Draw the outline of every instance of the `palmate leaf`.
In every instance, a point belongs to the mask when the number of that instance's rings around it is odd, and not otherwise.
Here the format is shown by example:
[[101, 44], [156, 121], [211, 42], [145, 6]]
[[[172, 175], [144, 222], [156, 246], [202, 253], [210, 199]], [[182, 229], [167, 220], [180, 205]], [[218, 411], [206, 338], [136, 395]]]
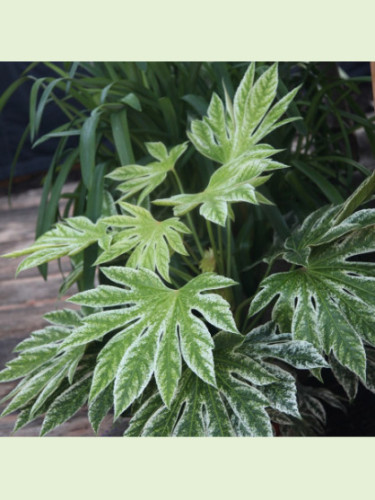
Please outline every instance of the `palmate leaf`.
[[[59, 352], [60, 344], [81, 324], [82, 316], [77, 311], [66, 309], [45, 314], [45, 317], [52, 325], [32, 333], [30, 337], [17, 345], [15, 350], [20, 352], [19, 356], [8, 363], [6, 368], [0, 374], [0, 381], [6, 381], [24, 377], [17, 386], [4, 398], [2, 402], [12, 399], [3, 412], [3, 416], [21, 409], [13, 431], [15, 432], [40, 416], [46, 413], [43, 424], [41, 434], [45, 434], [71, 417], [84, 403], [88, 397], [92, 376], [90, 369], [90, 356], [84, 356], [85, 346], [76, 347]], [[100, 397], [101, 406], [100, 411], [93, 409], [90, 415], [94, 427], [100, 423], [100, 416], [106, 406], [106, 398]]]
[[277, 64], [273, 65], [260, 76], [254, 84], [255, 63], [251, 63], [248, 68], [235, 94], [233, 105], [233, 111], [224, 108], [224, 104], [217, 94], [213, 94], [206, 116], [201, 120], [193, 120], [191, 126], [191, 132], [188, 132], [188, 137], [200, 153], [219, 163], [225, 164], [251, 151], [255, 145], [269, 133], [290, 120], [277, 122], [285, 112], [298, 91], [297, 87], [279, 101], [270, 109], [271, 105], [275, 98], [278, 84], [278, 69]]
[[113, 405], [113, 384], [109, 384], [94, 400], [92, 400], [89, 406], [88, 413], [89, 420], [93, 430], [97, 433], [100, 425], [103, 420]]
[[63, 392], [56, 398], [48, 409], [44, 419], [40, 435], [42, 436], [46, 434], [72, 417], [85, 403], [88, 397], [91, 380], [91, 373], [84, 375], [82, 378]]
[[38, 411], [43, 406], [46, 401], [60, 386], [65, 379], [68, 378], [71, 366], [76, 366], [82, 357], [84, 349], [81, 347], [68, 350], [62, 355], [46, 363], [42, 367], [38, 366], [28, 374], [8, 396], [13, 398], [1, 415], [4, 416], [24, 407], [30, 404], [30, 411], [29, 415], [30, 421], [34, 418]]
[[54, 228], [48, 231], [41, 236], [28, 248], [3, 255], [2, 257], [10, 258], [28, 255], [28, 257], [22, 261], [17, 270], [17, 274], [23, 270], [38, 266], [42, 264], [67, 255], [72, 257], [97, 241], [104, 249], [109, 243], [112, 236], [106, 233], [106, 226], [99, 221], [95, 224], [91, 222], [87, 217], [79, 216], [78, 217], [70, 218], [62, 223], [57, 223]]
[[[176, 217], [161, 221], [154, 219], [149, 211], [143, 208], [120, 201], [120, 205], [129, 215], [114, 215], [102, 218], [94, 224], [86, 217], [75, 217], [68, 219], [63, 223], [58, 223], [55, 228], [47, 232], [28, 248], [7, 254], [2, 257], [17, 257], [23, 255], [30, 254], [18, 267], [17, 272], [36, 266], [67, 255], [72, 257], [94, 243], [99, 243], [99, 256], [94, 264], [96, 265], [113, 260], [121, 255], [131, 253], [127, 260], [127, 265], [131, 267], [143, 267], [158, 272], [166, 281], [170, 281], [169, 270], [170, 252], [174, 251], [184, 255], [188, 255], [180, 235], [190, 233], [189, 229], [180, 221]], [[66, 287], [72, 284], [82, 271], [82, 268], [78, 266], [67, 279]]]
[[98, 258], [95, 264], [99, 264], [110, 261], [123, 254], [128, 252], [132, 252], [127, 262], [127, 266], [134, 267], [143, 267], [155, 271], [156, 269], [166, 281], [170, 281], [169, 276], [169, 270], [170, 252], [169, 247], [180, 254], [188, 255], [181, 238], [181, 234], [185, 234], [190, 232], [188, 228], [180, 221], [176, 218], [172, 218], [162, 221], [158, 221], [154, 219], [149, 211], [141, 207], [129, 204], [124, 202], [120, 202], [121, 207], [131, 215], [116, 215], [102, 219], [102, 223], [116, 228], [120, 228], [120, 231], [114, 235], [110, 245]]
[[169, 198], [156, 200], [152, 203], [159, 205], [174, 206], [174, 214], [178, 216], [186, 213], [200, 205], [200, 214], [208, 220], [224, 226], [228, 215], [230, 203], [242, 201], [254, 204], [265, 203], [270, 203], [265, 197], [256, 191], [256, 187], [267, 181], [270, 175], [261, 175], [287, 166], [268, 158], [275, 150], [266, 145], [259, 145], [249, 152], [240, 157], [233, 160], [219, 168], [211, 177], [206, 189], [202, 193], [176, 195]]
[[[332, 371], [336, 379], [340, 384], [344, 390], [350, 402], [354, 400], [357, 394], [360, 380], [357, 375], [352, 372], [340, 364], [332, 354], [329, 359]], [[366, 380], [361, 380], [365, 387], [372, 392], [375, 393], [375, 350], [367, 345], [366, 347]]]
[[375, 264], [354, 258], [359, 255], [374, 251], [375, 245], [375, 210], [367, 209], [353, 214], [339, 224], [334, 225], [334, 217], [340, 207], [319, 210], [311, 215], [300, 228], [291, 237], [286, 240], [284, 258], [291, 263], [302, 266], [288, 272], [274, 274], [263, 281], [250, 307], [250, 316], [265, 308], [277, 295], [278, 298], [273, 308], [273, 317], [284, 331], [291, 331], [295, 339], [308, 341], [327, 354], [332, 353], [339, 364], [353, 372], [365, 382], [366, 378], [366, 358], [364, 344], [375, 345]]
[[173, 170], [177, 161], [187, 149], [186, 143], [175, 146], [168, 152], [164, 144], [159, 143], [146, 143], [145, 146], [150, 155], [157, 160], [145, 166], [139, 165], [130, 165], [119, 167], [106, 176], [109, 178], [121, 182], [118, 186], [118, 190], [123, 193], [122, 199], [124, 200], [139, 193], [138, 198], [138, 205], [156, 188], [163, 182], [169, 171]]
[[9, 405], [4, 410], [2, 415], [6, 415], [26, 406], [28, 409], [16, 426], [24, 425], [38, 416], [51, 396], [58, 391], [65, 380], [72, 382], [78, 365], [84, 353], [84, 347], [78, 347], [66, 350], [63, 354], [59, 353], [59, 348], [62, 343], [80, 323], [82, 317], [78, 312], [71, 310], [63, 310], [50, 313], [45, 316], [52, 325], [32, 333], [30, 337], [16, 346], [15, 350], [20, 353], [18, 357], [8, 362], [6, 368], [0, 372], [0, 382], [23, 378], [15, 388], [2, 401], [13, 398]]
[[102, 338], [106, 333], [118, 331], [106, 344], [98, 356], [90, 394], [90, 402], [114, 380], [114, 403], [116, 416], [122, 413], [141, 394], [154, 373], [158, 388], [165, 404], [169, 405], [174, 395], [180, 377], [183, 358], [189, 368], [208, 384], [216, 385], [214, 365], [212, 354], [213, 342], [209, 330], [197, 313], [214, 326], [233, 332], [238, 332], [228, 304], [219, 294], [202, 292], [231, 286], [236, 283], [230, 279], [210, 273], [203, 274], [195, 278], [178, 290], [167, 288], [154, 273], [145, 269], [134, 270], [130, 268], [111, 267], [101, 270], [109, 279], [125, 288], [103, 285], [95, 289], [77, 294], [69, 300], [84, 305], [117, 308], [93, 314], [83, 319], [84, 325], [76, 330], [62, 343], [62, 349], [71, 349]]
[[242, 201], [254, 204], [270, 203], [266, 198], [256, 191], [256, 187], [267, 181], [269, 176], [261, 174], [277, 169], [286, 167], [286, 165], [267, 159], [278, 151], [266, 145], [256, 145], [262, 138], [275, 129], [291, 120], [278, 121], [296, 95], [298, 88], [288, 94], [270, 109], [272, 103], [276, 96], [278, 81], [277, 64], [271, 66], [254, 84], [255, 65], [251, 63], [235, 94], [233, 108], [228, 100], [226, 110], [221, 99], [214, 93], [205, 118], [201, 120], [194, 120], [191, 125], [191, 132], [188, 132], [188, 137], [200, 153], [217, 162], [223, 164], [212, 176], [205, 190], [196, 194], [181, 194], [165, 199], [155, 200], [156, 204], [174, 206], [174, 215], [182, 215], [200, 205], [200, 214], [208, 220], [224, 226], [230, 209], [230, 203]]
[[[327, 366], [324, 360], [309, 343], [302, 344], [290, 340], [283, 342], [283, 336], [272, 334], [273, 325], [268, 324], [262, 329], [266, 334], [263, 342], [258, 341], [256, 329], [245, 337], [221, 332], [214, 336], [215, 344], [214, 355], [217, 387], [213, 387], [205, 383], [191, 372], [185, 371], [182, 376], [174, 399], [169, 409], [165, 406], [158, 395], [154, 395], [143, 404], [133, 417], [125, 435], [130, 436], [233, 436], [237, 435], [248, 436], [272, 436], [271, 420], [265, 408], [273, 408], [298, 418], [299, 414], [297, 403], [294, 377], [286, 371], [269, 362], [275, 351], [276, 357], [293, 365], [308, 368]], [[265, 348], [269, 350], [265, 353], [261, 352]]]

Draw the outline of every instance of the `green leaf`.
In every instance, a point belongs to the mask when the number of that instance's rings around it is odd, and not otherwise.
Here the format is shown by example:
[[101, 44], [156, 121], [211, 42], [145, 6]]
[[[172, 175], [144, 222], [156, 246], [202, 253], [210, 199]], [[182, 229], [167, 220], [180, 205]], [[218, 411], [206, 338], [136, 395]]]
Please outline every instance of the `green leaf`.
[[33, 372], [31, 377], [28, 377], [25, 383], [20, 382], [19, 388], [16, 392], [10, 404], [5, 409], [2, 414], [2, 417], [17, 410], [27, 404], [32, 400], [38, 397], [47, 386], [54, 377], [57, 376], [60, 383], [63, 378], [62, 374], [67, 374], [71, 362], [75, 359], [76, 355], [77, 349], [68, 350], [54, 362], [50, 361], [41, 367], [36, 374]]
[[339, 363], [359, 376], [362, 380], [366, 380], [366, 358], [363, 342], [375, 345], [375, 310], [374, 306], [375, 292], [375, 264], [361, 260], [355, 260], [355, 256], [373, 251], [375, 240], [374, 232], [375, 210], [363, 210], [353, 214], [335, 227], [332, 223], [332, 219], [340, 207], [320, 209], [309, 216], [301, 227], [285, 243], [285, 259], [303, 267], [287, 272], [274, 274], [263, 281], [250, 307], [250, 316], [265, 308], [274, 298], [278, 297], [273, 309], [273, 318], [280, 326], [283, 331], [291, 331], [295, 339], [310, 341], [315, 347], [327, 354], [332, 353]]
[[329, 358], [332, 371], [336, 379], [343, 388], [348, 397], [350, 402], [354, 401], [358, 391], [359, 381], [358, 377], [352, 372], [340, 364], [335, 357], [331, 354]]
[[363, 181], [360, 185], [345, 202], [341, 208], [335, 219], [335, 224], [339, 224], [356, 210], [356, 208], [366, 201], [375, 190], [375, 171], [370, 176]]
[[107, 415], [113, 404], [113, 385], [110, 385], [105, 389], [90, 403], [89, 408], [88, 415], [90, 423], [95, 433], [98, 433], [99, 427], [103, 419]]
[[[273, 408], [299, 418], [294, 379], [288, 372], [263, 360], [260, 349], [256, 350], [257, 342], [254, 336], [251, 343], [244, 344], [241, 336], [221, 332], [214, 337], [215, 343], [214, 355], [217, 387], [207, 384], [186, 369], [182, 376], [174, 399], [168, 409], [156, 394], [147, 400], [134, 415], [126, 432], [125, 436], [233, 436], [237, 435], [254, 436], [272, 436], [271, 421], [265, 408]], [[293, 355], [290, 346], [288, 350], [295, 365], [305, 356], [297, 351]], [[314, 349], [310, 346], [314, 359], [318, 360], [317, 365], [311, 360], [312, 367], [321, 365], [324, 361]], [[266, 358], [273, 357], [267, 353]], [[299, 342], [292, 342], [295, 346]]]
[[38, 105], [36, 109], [35, 116], [34, 126], [31, 131], [32, 139], [38, 134], [43, 114], [46, 105], [48, 104], [50, 95], [53, 91], [56, 86], [63, 80], [63, 78], [59, 78], [51, 81], [45, 88], [42, 94]]
[[101, 270], [108, 278], [126, 288], [103, 285], [95, 289], [78, 294], [70, 300], [79, 304], [102, 307], [122, 306], [121, 308], [94, 314], [84, 319], [84, 326], [76, 330], [63, 344], [62, 348], [77, 346], [101, 338], [107, 333], [118, 328], [123, 329], [104, 348], [101, 360], [105, 360], [94, 377], [94, 387], [92, 397], [106, 387], [115, 376], [115, 415], [119, 415], [140, 395], [154, 372], [159, 390], [165, 403], [169, 405], [176, 389], [180, 374], [182, 357], [192, 371], [209, 384], [216, 385], [212, 354], [213, 342], [206, 324], [191, 311], [196, 311], [210, 323], [218, 328], [223, 328], [233, 332], [237, 331], [228, 303], [216, 293], [202, 293], [214, 289], [224, 288], [235, 284], [232, 280], [210, 273], [203, 274], [195, 278], [178, 290], [167, 288], [154, 273], [145, 269], [134, 270], [130, 268], [112, 267]]
[[[134, 162], [134, 157], [131, 142], [128, 123], [127, 112], [125, 109], [120, 112], [116, 113], [112, 113], [110, 119], [111, 121], [112, 131], [116, 147], [120, 160], [122, 164], [128, 164]], [[137, 103], [129, 96], [132, 96], [137, 99], [133, 94], [128, 94], [124, 99], [128, 99], [127, 103], [133, 106]]]
[[251, 63], [248, 68], [236, 91], [232, 109], [228, 98], [226, 98], [226, 107], [216, 93], [213, 94], [206, 116], [201, 120], [193, 120], [188, 137], [200, 153], [215, 161], [224, 164], [241, 156], [251, 151], [255, 144], [269, 133], [283, 124], [278, 121], [285, 112], [298, 91], [298, 87], [285, 96], [269, 110], [272, 103], [275, 98], [278, 84], [278, 77], [277, 64], [271, 65], [254, 83], [255, 69], [255, 64]]
[[105, 247], [107, 241], [111, 238], [106, 233], [106, 226], [99, 222], [94, 224], [86, 217], [81, 216], [68, 219], [63, 223], [57, 223], [54, 228], [40, 236], [30, 247], [4, 255], [1, 257], [10, 258], [31, 254], [23, 260], [17, 269], [17, 274], [23, 270], [28, 269], [61, 257], [67, 255], [71, 256], [75, 255], [96, 242]]
[[300, 161], [294, 160], [291, 164], [314, 182], [324, 194], [330, 203], [339, 204], [344, 201], [342, 196], [338, 190], [325, 176], [321, 175], [318, 171], [307, 164]]
[[32, 347], [22, 353], [16, 358], [8, 362], [6, 368], [0, 372], [0, 382], [15, 380], [24, 376], [35, 370], [49, 360], [54, 357], [58, 350], [58, 345], [41, 345], [43, 346]]
[[250, 152], [220, 167], [211, 177], [209, 183], [203, 192], [194, 194], [184, 194], [176, 195], [166, 199], [160, 199], [153, 202], [158, 205], [174, 206], [174, 214], [178, 216], [186, 213], [200, 205], [200, 214], [208, 220], [220, 225], [225, 226], [229, 210], [229, 203], [243, 201], [254, 204], [265, 203], [271, 203], [254, 189], [268, 180], [270, 175], [261, 175], [276, 169], [285, 168], [285, 165], [267, 158], [275, 150], [265, 145], [259, 145]]
[[122, 229], [114, 235], [110, 245], [107, 250], [100, 254], [96, 262], [97, 265], [114, 259], [120, 255], [131, 253], [126, 265], [136, 268], [143, 267], [155, 271], [157, 270], [166, 281], [170, 281], [169, 274], [170, 249], [184, 255], [188, 255], [182, 241], [181, 234], [191, 232], [184, 224], [175, 218], [159, 221], [153, 218], [150, 212], [144, 208], [126, 203], [120, 202], [121, 207], [130, 215], [118, 215], [101, 219], [102, 223], [108, 226]]
[[95, 113], [86, 119], [81, 129], [80, 142], [80, 158], [82, 177], [84, 183], [87, 189], [91, 188], [95, 166], [96, 150], [96, 132], [100, 117], [100, 113]]
[[132, 108], [138, 111], [142, 111], [142, 108], [141, 103], [137, 96], [133, 93], [130, 93], [128, 94], [120, 100], [122, 102], [128, 105]]
[[138, 205], [157, 187], [164, 181], [168, 172], [173, 170], [178, 159], [187, 150], [187, 144], [184, 143], [174, 147], [168, 153], [165, 147], [162, 143], [146, 143], [146, 147], [150, 155], [159, 160], [151, 163], [145, 166], [132, 164], [120, 167], [106, 176], [112, 180], [121, 181], [118, 188], [123, 194], [122, 199], [126, 199], [138, 193]]
[[65, 391], [54, 401], [48, 410], [44, 419], [41, 431], [41, 436], [45, 435], [59, 425], [60, 425], [73, 416], [83, 405], [86, 402], [90, 385], [90, 374], [88, 374]]
[[198, 114], [202, 116], [207, 112], [208, 104], [206, 100], [201, 96], [197, 95], [188, 94], [183, 96], [182, 99], [183, 100], [192, 106], [192, 107]]

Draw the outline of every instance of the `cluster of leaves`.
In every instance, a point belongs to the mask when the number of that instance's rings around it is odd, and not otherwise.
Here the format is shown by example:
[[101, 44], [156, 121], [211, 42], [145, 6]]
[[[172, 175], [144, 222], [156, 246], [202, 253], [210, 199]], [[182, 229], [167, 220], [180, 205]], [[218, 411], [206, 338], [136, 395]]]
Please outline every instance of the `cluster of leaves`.
[[[346, 390], [347, 384], [345, 375], [348, 371], [358, 377], [366, 385], [367, 371], [371, 371], [372, 363], [366, 361], [366, 348], [375, 347], [374, 324], [375, 312], [374, 304], [375, 288], [375, 264], [358, 257], [374, 251], [375, 245], [375, 209], [363, 209], [349, 215], [348, 213], [362, 197], [364, 190], [368, 190], [369, 181], [343, 205], [324, 207], [312, 213], [304, 222], [284, 243], [277, 256], [292, 264], [292, 269], [286, 272], [272, 274], [260, 283], [260, 289], [251, 303], [250, 315], [256, 314], [278, 297], [272, 309], [272, 317], [279, 325], [282, 331], [291, 332], [296, 340], [307, 340], [330, 357], [334, 373]], [[374, 174], [369, 180], [374, 184]], [[347, 389], [348, 395], [352, 398], [352, 393]]]
[[[307, 370], [321, 379], [321, 368], [331, 368], [351, 399], [359, 380], [372, 389], [373, 372], [372, 349], [375, 345], [371, 329], [374, 325], [374, 264], [352, 259], [374, 250], [375, 209], [355, 210], [372, 195], [374, 180], [372, 175], [345, 203], [317, 209], [292, 234], [264, 184], [272, 182], [272, 174], [285, 177], [286, 164], [271, 158], [282, 151], [262, 142], [265, 136], [298, 123], [298, 112], [284, 118], [297, 94], [299, 87], [277, 99], [281, 86], [277, 64], [262, 67], [259, 73], [254, 63], [248, 67], [235, 93], [213, 94], [204, 117], [190, 122], [189, 143], [176, 135], [178, 145], [168, 149], [162, 142], [147, 142], [142, 146], [153, 159], [135, 164], [124, 103], [139, 112], [136, 96], [131, 93], [122, 98], [121, 110], [110, 116], [115, 146], [121, 165], [107, 173], [106, 161], [97, 165], [93, 150], [107, 147], [96, 142], [101, 133], [99, 116], [107, 110], [105, 102], [113, 85], [102, 88], [100, 102], [83, 124], [80, 142], [83, 199], [87, 196], [87, 212], [67, 218], [39, 236], [31, 247], [4, 256], [11, 257], [26, 256], [17, 272], [68, 255], [74, 267], [63, 289], [77, 281], [81, 291], [69, 300], [81, 306], [80, 312], [65, 309], [45, 316], [52, 324], [15, 347], [19, 354], [0, 374], [0, 381], [22, 380], [5, 399], [12, 399], [2, 415], [21, 410], [16, 430], [45, 412], [42, 434], [49, 432], [88, 402], [90, 421], [95, 431], [112, 406], [115, 418], [123, 414], [132, 415], [127, 435], [230, 436], [270, 436], [280, 428], [300, 425], [302, 417], [318, 429], [322, 421], [320, 399], [295, 382], [300, 370]], [[235, 222], [242, 212], [251, 220], [253, 214], [264, 214], [278, 229], [279, 241], [268, 260], [268, 273], [277, 259], [283, 259], [290, 270], [273, 274], [260, 282], [254, 297], [249, 297], [245, 274], [239, 273]], [[209, 175], [204, 185], [204, 170], [187, 186], [196, 193], [185, 193], [186, 178], [194, 167], [192, 150], [201, 155], [199, 166], [210, 161]], [[256, 315], [257, 328], [251, 329], [240, 312], [251, 302], [250, 316]], [[260, 314], [277, 297], [272, 309], [272, 322], [260, 324]], [[171, 119], [171, 104], [164, 100], [160, 105], [164, 114]], [[338, 405], [334, 396], [321, 391], [321, 400]], [[65, 137], [72, 135], [68, 127], [52, 133]], [[168, 205], [173, 207], [174, 217], [165, 218]], [[101, 284], [93, 287], [96, 268]], [[252, 265], [247, 245], [246, 266]], [[112, 182], [112, 192], [104, 187]], [[190, 96], [187, 102], [200, 102]], [[240, 232], [249, 230], [246, 222]]]
[[[57, 221], [68, 216], [73, 209], [75, 216], [85, 216], [94, 222], [107, 211], [109, 194], [116, 198], [116, 184], [107, 175], [119, 165], [135, 164], [135, 157], [142, 166], [150, 161], [149, 141], [161, 141], [169, 146], [186, 142], [186, 131], [192, 122], [191, 139], [202, 155], [190, 144], [180, 166], [192, 161], [195, 167], [181, 169], [181, 182], [192, 192], [202, 191], [207, 185], [222, 153], [228, 149], [228, 139], [214, 135], [219, 142], [207, 156], [213, 144], [210, 139], [204, 149], [199, 149], [199, 134], [211, 130], [209, 116], [199, 125], [201, 119], [207, 112], [213, 91], [224, 101], [226, 96], [232, 101], [243, 76], [246, 63], [203, 62], [187, 63], [125, 63], [83, 63], [75, 62], [56, 65], [52, 63], [32, 63], [0, 98], [0, 112], [15, 91], [27, 82], [32, 82], [30, 97], [30, 119], [16, 152], [13, 167], [28, 135], [36, 149], [45, 141], [57, 141], [55, 154], [44, 182], [35, 237], [41, 236]], [[285, 237], [286, 229], [282, 215], [291, 211], [301, 219], [325, 202], [340, 203], [350, 194], [356, 173], [370, 174], [358, 161], [355, 132], [363, 126], [375, 155], [375, 126], [373, 118], [368, 119], [355, 99], [368, 77], [350, 78], [340, 73], [334, 63], [282, 63], [280, 67], [276, 98], [282, 101], [288, 89], [302, 84], [301, 90], [285, 112], [286, 120], [297, 116], [299, 121], [285, 122], [282, 127], [268, 131], [270, 143], [277, 149], [282, 149], [278, 155], [279, 161], [294, 167], [288, 171], [276, 173], [262, 192], [276, 205], [248, 208], [249, 218], [240, 213], [242, 230], [233, 231], [234, 243], [240, 251], [236, 252], [234, 265], [240, 270], [248, 265], [249, 254], [253, 263], [266, 253], [271, 232], [275, 231]], [[78, 262], [74, 260], [75, 273], [69, 278], [67, 286], [77, 278], [81, 291], [94, 285], [91, 264], [95, 259], [95, 251], [91, 250]], [[41, 124], [45, 122], [46, 109], [58, 109], [67, 119], [57, 128], [41, 136]], [[82, 179], [72, 194], [63, 194], [63, 187], [70, 172], [78, 163]], [[163, 197], [177, 194], [173, 182], [167, 176], [156, 196]], [[36, 79], [32, 73], [36, 64], [45, 66], [51, 76]], [[192, 218], [201, 239], [205, 238], [205, 228], [201, 219], [193, 214]], [[258, 63], [254, 74], [259, 77], [270, 67], [270, 63]], [[248, 293], [254, 293], [252, 275], [247, 273]], [[60, 213], [59, 200], [68, 196], [65, 210]], [[261, 127], [249, 141], [257, 140], [266, 127]], [[221, 111], [215, 98], [212, 111]], [[47, 277], [47, 265], [38, 268]], [[195, 129], [199, 133], [194, 141]], [[230, 116], [225, 123], [230, 125]]]

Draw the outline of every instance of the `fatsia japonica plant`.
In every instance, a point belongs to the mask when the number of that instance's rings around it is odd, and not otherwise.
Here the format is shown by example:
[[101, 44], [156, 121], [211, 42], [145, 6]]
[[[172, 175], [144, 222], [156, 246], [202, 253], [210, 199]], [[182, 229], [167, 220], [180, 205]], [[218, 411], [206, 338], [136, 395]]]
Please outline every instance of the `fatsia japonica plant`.
[[[285, 238], [277, 237], [261, 260], [268, 264], [266, 274], [251, 297], [235, 262], [234, 221], [238, 215], [252, 217], [256, 213], [248, 207], [274, 207], [273, 220], [281, 220], [265, 185], [273, 174], [281, 175], [288, 166], [274, 159], [280, 151], [263, 141], [268, 134], [299, 118], [285, 115], [299, 88], [276, 98], [279, 84], [277, 63], [258, 74], [254, 62], [248, 68], [232, 99], [226, 91], [224, 100], [214, 92], [205, 116], [191, 121], [186, 142], [168, 147], [160, 141], [145, 144], [152, 161], [147, 164], [124, 164], [106, 175], [106, 182], [117, 188], [115, 197], [105, 190], [101, 215], [95, 222], [84, 216], [68, 217], [38, 238], [32, 246], [3, 257], [26, 256], [17, 272], [66, 256], [73, 262], [69, 287], [77, 280], [88, 248], [95, 249], [91, 261], [97, 272], [98, 286], [82, 290], [67, 300], [79, 307], [50, 312], [44, 317], [50, 325], [33, 333], [16, 347], [17, 355], [0, 374], [1, 383], [21, 379], [4, 400], [10, 401], [2, 415], [19, 411], [15, 431], [43, 414], [42, 436], [74, 415], [83, 406], [88, 404], [88, 417], [95, 432], [107, 413], [131, 417], [126, 436], [271, 436], [293, 427], [303, 436], [322, 426], [322, 401], [337, 407], [342, 403], [327, 388], [313, 389], [299, 380], [322, 379], [322, 369], [330, 368], [350, 399], [354, 399], [359, 381], [373, 391], [375, 358], [375, 265], [362, 256], [375, 250], [375, 209], [359, 207], [371, 196], [375, 178], [369, 177], [343, 204], [324, 206], [311, 214], [292, 231], [284, 230]], [[194, 169], [194, 161], [181, 161], [193, 149], [216, 166], [200, 193], [185, 192], [180, 171]], [[249, 270], [259, 264], [248, 261]], [[276, 272], [277, 261], [284, 266]]]

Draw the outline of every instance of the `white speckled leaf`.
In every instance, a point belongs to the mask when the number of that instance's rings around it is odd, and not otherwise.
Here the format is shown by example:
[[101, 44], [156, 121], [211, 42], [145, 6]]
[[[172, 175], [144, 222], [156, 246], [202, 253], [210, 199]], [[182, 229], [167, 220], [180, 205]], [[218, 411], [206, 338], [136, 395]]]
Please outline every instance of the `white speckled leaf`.
[[121, 215], [113, 216], [102, 219], [103, 224], [121, 229], [113, 235], [110, 246], [100, 254], [96, 262], [96, 265], [110, 261], [123, 254], [130, 253], [127, 263], [128, 266], [137, 268], [142, 267], [158, 272], [166, 281], [170, 281], [169, 274], [170, 249], [184, 255], [188, 255], [182, 241], [181, 234], [191, 232], [184, 224], [176, 218], [172, 218], [162, 221], [155, 220], [149, 211], [141, 207], [122, 202], [120, 202], [121, 207], [131, 215]]
[[91, 378], [89, 373], [57, 397], [48, 410], [44, 419], [41, 431], [42, 436], [49, 432], [59, 425], [60, 425], [73, 416], [83, 405], [87, 401]]
[[186, 151], [187, 147], [186, 143], [175, 146], [168, 152], [162, 143], [146, 143], [146, 147], [150, 155], [159, 161], [152, 162], [145, 166], [139, 165], [130, 165], [119, 167], [106, 176], [109, 178], [121, 182], [118, 188], [123, 194], [122, 199], [126, 199], [134, 195], [138, 194], [138, 205], [157, 187], [163, 182], [167, 175], [167, 173], [173, 169], [179, 157]]
[[[125, 435], [132, 436], [232, 436], [236, 435], [255, 436], [272, 436], [270, 417], [265, 409], [270, 407], [299, 418], [294, 378], [289, 373], [277, 366], [263, 361], [262, 349], [267, 342], [258, 343], [254, 338], [252, 343], [243, 343], [243, 336], [221, 332], [215, 336], [215, 346], [214, 354], [217, 388], [205, 383], [186, 369], [181, 378], [174, 398], [169, 409], [163, 403], [160, 397], [156, 394], [146, 401], [135, 414]], [[306, 363], [306, 354], [303, 349], [292, 349], [298, 342], [289, 341], [285, 347], [285, 356], [277, 352], [275, 357], [295, 365]], [[313, 348], [309, 346], [309, 367], [327, 366], [324, 360]], [[268, 323], [267, 328], [273, 341], [278, 337], [279, 343], [273, 345], [283, 345], [283, 335], [273, 335]], [[272, 353], [266, 352], [263, 356], [268, 359], [273, 357]]]
[[113, 385], [109, 385], [89, 404], [88, 415], [89, 420], [92, 427], [96, 434], [102, 421], [108, 413], [113, 405]]
[[267, 145], [255, 145], [266, 135], [283, 124], [294, 119], [289, 119], [279, 122], [279, 118], [284, 114], [297, 92], [298, 88], [286, 95], [270, 109], [271, 104], [275, 98], [278, 84], [277, 64], [272, 65], [254, 82], [255, 64], [251, 63], [235, 93], [233, 111], [228, 96], [226, 100], [226, 107], [217, 94], [213, 94], [206, 116], [201, 120], [193, 120], [188, 137], [201, 154], [223, 165], [212, 176], [204, 192], [192, 194], [182, 194], [163, 199], [155, 200], [154, 203], [174, 207], [174, 215], [182, 215], [200, 205], [200, 214], [208, 220], [220, 225], [225, 225], [230, 203], [242, 201], [254, 204], [265, 203], [269, 201], [256, 191], [256, 187], [268, 180], [269, 176], [261, 174], [287, 166], [266, 158], [277, 152]]
[[262, 156], [263, 155], [269, 156], [269, 149], [260, 146], [260, 148], [246, 153], [224, 165], [214, 172], [205, 190], [201, 193], [176, 195], [169, 198], [156, 200], [153, 203], [160, 205], [174, 206], [174, 213], [177, 217], [187, 212], [200, 205], [200, 214], [207, 219], [217, 224], [224, 225], [228, 214], [228, 204], [243, 201], [254, 204], [259, 204], [260, 201], [267, 202], [265, 198], [260, 199], [256, 187], [267, 181], [270, 177], [267, 175], [261, 175], [277, 169], [285, 168], [285, 165]]
[[154, 372], [160, 393], [165, 403], [169, 405], [176, 389], [180, 375], [182, 357], [190, 369], [206, 382], [215, 386], [215, 374], [212, 354], [213, 344], [210, 332], [204, 322], [194, 314], [193, 310], [199, 312], [205, 320], [218, 328], [224, 328], [229, 331], [237, 332], [229, 305], [222, 297], [214, 293], [205, 293], [211, 290], [231, 286], [236, 282], [213, 273], [206, 273], [196, 277], [177, 291], [164, 285], [157, 275], [148, 270], [116, 267], [102, 269], [106, 277], [126, 288], [104, 285], [100, 286], [93, 290], [80, 293], [69, 300], [85, 305], [104, 307], [118, 306], [122, 307], [93, 314], [83, 319], [84, 325], [76, 330], [62, 345], [62, 349], [84, 344], [102, 337], [115, 329], [120, 328], [122, 332], [113, 337], [100, 354], [94, 375], [90, 398], [94, 397], [115, 378], [115, 411], [118, 416], [141, 394]]
[[42, 264], [67, 255], [72, 256], [82, 251], [93, 243], [98, 242], [105, 247], [110, 237], [106, 232], [106, 226], [99, 221], [95, 224], [85, 217], [80, 216], [70, 218], [61, 223], [57, 223], [54, 228], [48, 231], [41, 236], [28, 248], [10, 253], [2, 256], [8, 258], [29, 255], [17, 268], [17, 274], [23, 270], [38, 266]]
[[[17, 410], [27, 404], [32, 400], [40, 395], [46, 387], [50, 387], [50, 382], [56, 378], [60, 383], [64, 377], [59, 377], [63, 372], [65, 376], [69, 369], [71, 363], [76, 357], [76, 349], [69, 349], [61, 356], [53, 362], [51, 361], [42, 366], [41, 369], [20, 383], [14, 394], [13, 399], [3, 412], [2, 417]], [[57, 385], [53, 388], [56, 389]]]
[[286, 242], [287, 252], [284, 258], [295, 264], [302, 266], [292, 271], [274, 274], [262, 282], [259, 291], [252, 301], [250, 316], [265, 308], [274, 298], [278, 297], [273, 309], [273, 319], [278, 322], [283, 331], [291, 331], [295, 339], [308, 341], [327, 354], [332, 352], [339, 363], [366, 381], [366, 358], [363, 341], [375, 346], [375, 264], [361, 260], [355, 260], [355, 256], [373, 251], [375, 247], [375, 210], [362, 210], [353, 214], [336, 226], [332, 225], [332, 219], [340, 207], [320, 209], [309, 216], [301, 227]]

